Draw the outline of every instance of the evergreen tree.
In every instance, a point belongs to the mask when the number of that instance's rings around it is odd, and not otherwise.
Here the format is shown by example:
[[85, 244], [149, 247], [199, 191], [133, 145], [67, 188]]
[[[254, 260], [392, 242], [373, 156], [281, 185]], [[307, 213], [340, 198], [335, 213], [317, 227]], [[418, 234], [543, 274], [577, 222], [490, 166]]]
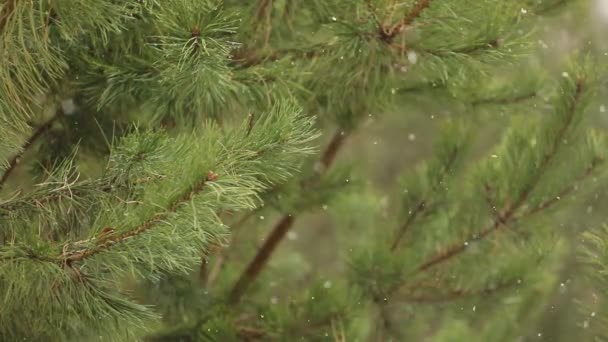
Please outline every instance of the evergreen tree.
[[[541, 338], [555, 290], [568, 285], [560, 278], [573, 250], [581, 251], [588, 275], [597, 275], [600, 291], [606, 287], [608, 236], [604, 230], [568, 232], [563, 222], [583, 214], [585, 201], [606, 180], [606, 136], [594, 126], [592, 109], [605, 86], [605, 57], [589, 49], [573, 54], [557, 72], [537, 61], [538, 28], [563, 10], [586, 10], [586, 1], [542, 0], [253, 0], [135, 0], [3, 0], [0, 4], [0, 159], [4, 162], [0, 182], [0, 341], [71, 341], [309, 341], [509, 341]], [[427, 125], [434, 147], [421, 149], [419, 166], [403, 162], [410, 146], [374, 144], [373, 153], [393, 161], [380, 175], [357, 144], [375, 122]], [[608, 339], [608, 315], [600, 306], [607, 293], [598, 291], [570, 318], [593, 330], [588, 336]], [[307, 243], [295, 244], [297, 225], [308, 235]], [[416, 134], [399, 131], [401, 145], [416, 140]]]

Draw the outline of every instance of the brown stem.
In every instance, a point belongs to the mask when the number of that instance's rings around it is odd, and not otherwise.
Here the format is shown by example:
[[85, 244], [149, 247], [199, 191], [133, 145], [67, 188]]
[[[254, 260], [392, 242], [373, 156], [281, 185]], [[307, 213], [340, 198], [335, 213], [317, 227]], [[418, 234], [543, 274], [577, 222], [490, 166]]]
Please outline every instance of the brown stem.
[[386, 31], [383, 29], [381, 33], [383, 40], [390, 42], [394, 39], [394, 37], [404, 30], [404, 29], [412, 24], [414, 20], [418, 18], [426, 8], [430, 7], [431, 0], [419, 0], [401, 20]]
[[594, 170], [601, 164], [605, 161], [600, 158], [596, 158], [592, 163], [578, 179], [572, 184], [561, 191], [555, 196], [550, 199], [543, 202], [536, 207], [524, 213], [517, 218], [519, 219], [525, 217], [530, 216], [549, 208], [558, 202], [562, 199], [566, 197], [576, 190], [578, 184], [593, 174]]
[[46, 132], [47, 132], [58, 119], [63, 116], [63, 111], [60, 109], [58, 109], [54, 116], [42, 125], [36, 129], [33, 133], [22, 146], [20, 151], [11, 158], [6, 169], [0, 178], [0, 190], [4, 187], [5, 183], [16, 168], [20, 160], [28, 149]]
[[401, 227], [398, 233], [391, 246], [390, 250], [393, 252], [396, 250], [406, 233], [409, 229], [411, 225], [416, 219], [418, 215], [424, 211], [425, 201], [420, 201], [414, 210], [408, 217], [405, 223]]
[[[401, 227], [390, 249], [392, 252], [396, 251], [401, 241], [411, 226], [418, 217], [425, 212], [427, 204], [427, 200], [423, 198], [418, 203], [413, 212], [410, 213], [405, 223]], [[437, 184], [438, 185], [442, 184], [445, 178], [450, 172], [453, 166], [457, 159], [458, 154], [460, 150], [459, 148], [455, 148], [450, 154], [449, 158], [443, 168], [443, 170]]]
[[321, 165], [327, 170], [333, 163], [336, 157], [338, 152], [342, 147], [347, 136], [347, 132], [339, 130], [334, 133], [331, 140], [324, 151], [320, 159]]
[[231, 291], [229, 298], [230, 302], [234, 303], [238, 302], [243, 294], [252, 282], [257, 278], [264, 267], [267, 263], [271, 255], [294, 223], [295, 217], [291, 215], [284, 215], [279, 221], [265, 241], [254, 258], [240, 277]]
[[423, 272], [460, 254], [466, 250], [466, 241], [481, 240], [502, 228], [517, 218], [515, 215], [517, 210], [523, 205], [540, 180], [545, 171], [555, 156], [564, 137], [574, 118], [574, 113], [582, 95], [583, 89], [583, 84], [580, 78], [577, 82], [573, 101], [568, 111], [570, 114], [566, 121], [557, 134], [548, 153], [543, 158], [536, 172], [530, 182], [525, 188], [514, 203], [506, 206], [499, 214], [492, 224], [480, 232], [471, 236], [464, 242], [453, 245], [446, 250], [436, 254], [420, 265], [417, 269], [418, 272]]
[[[279, 244], [293, 225], [295, 221], [295, 216], [291, 214], [284, 214], [276, 224], [260, 249], [236, 282], [229, 296], [229, 300], [232, 304], [238, 302], [247, 289], [257, 278], [265, 266]], [[339, 129], [334, 134], [332, 138], [320, 157], [320, 162], [323, 167], [322, 172], [326, 171], [334, 162], [338, 152], [343, 145], [348, 133]]]
[[155, 226], [159, 223], [165, 221], [171, 214], [176, 212], [181, 204], [188, 202], [196, 195], [202, 191], [207, 183], [217, 180], [218, 175], [210, 170], [207, 175], [198, 183], [171, 204], [171, 206], [164, 211], [156, 214], [135, 228], [112, 237], [103, 240], [95, 246], [79, 250], [75, 252], [67, 253], [63, 253], [58, 259], [60, 262], [69, 264], [73, 262], [82, 260], [96, 254], [109, 249], [113, 246], [130, 238], [142, 234]]
[[237, 332], [239, 336], [243, 338], [244, 341], [257, 340], [266, 336], [266, 332], [260, 329], [255, 328], [251, 327], [237, 327]]
[[270, 10], [272, 6], [273, 0], [261, 0], [256, 10], [256, 20], [260, 22], [265, 20], [265, 19], [269, 14]]

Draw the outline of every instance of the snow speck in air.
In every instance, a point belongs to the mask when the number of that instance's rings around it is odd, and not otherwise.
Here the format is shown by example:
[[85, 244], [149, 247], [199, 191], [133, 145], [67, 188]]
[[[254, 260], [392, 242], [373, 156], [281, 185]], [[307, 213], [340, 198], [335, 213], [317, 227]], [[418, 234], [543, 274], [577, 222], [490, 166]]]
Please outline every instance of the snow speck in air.
[[287, 238], [292, 241], [296, 240], [298, 237], [297, 233], [292, 231], [289, 231], [287, 234]]
[[520, 10], [522, 14], [527, 14], [528, 12], [525, 8], [521, 8], [521, 10]]
[[327, 289], [331, 288], [332, 286], [332, 285], [331, 281], [325, 281], [323, 285], [324, 288]]
[[604, 105], [600, 105], [599, 110], [601, 113], [605, 113], [606, 111], [606, 106]]
[[264, 216], [260, 216], [259, 218], [260, 220], [264, 220], [266, 218]]
[[417, 53], [414, 51], [409, 51], [407, 54], [408, 61], [412, 64], [416, 64], [418, 59]]
[[337, 17], [333, 16], [332, 15], [331, 20], [335, 22], [336, 20], [337, 22]]
[[567, 78], [569, 77], [569, 73], [567, 72], [562, 72], [562, 77]]
[[416, 139], [416, 135], [412, 133], [411, 132], [408, 136], [408, 140], [410, 141], [414, 141]]
[[61, 108], [63, 112], [63, 114], [68, 115], [72, 115], [76, 110], [77, 109], [73, 99], [71, 98], [69, 99], [63, 100], [61, 103]]

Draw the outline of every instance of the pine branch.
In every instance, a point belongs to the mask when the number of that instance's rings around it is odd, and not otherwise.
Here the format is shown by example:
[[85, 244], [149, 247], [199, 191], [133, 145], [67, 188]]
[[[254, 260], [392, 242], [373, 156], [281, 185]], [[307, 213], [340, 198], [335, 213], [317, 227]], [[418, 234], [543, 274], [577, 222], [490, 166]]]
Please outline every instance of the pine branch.
[[272, 51], [271, 53], [263, 53], [252, 48], [243, 48], [235, 50], [232, 56], [230, 65], [237, 70], [241, 70], [261, 65], [267, 62], [275, 62], [284, 58], [310, 59], [318, 55], [319, 51], [314, 47], [303, 49], [289, 48]]
[[411, 226], [418, 216], [424, 212], [425, 208], [425, 201], [421, 200], [419, 203], [408, 217], [405, 223], [401, 227], [398, 232], [390, 248], [392, 252], [396, 251], [401, 241]]
[[339, 151], [343, 147], [346, 137], [347, 139], [347, 132], [339, 130], [334, 133], [331, 140], [322, 154], [320, 160], [321, 165], [325, 172], [332, 165]]
[[530, 194], [536, 187], [538, 183], [558, 151], [566, 132], [573, 122], [575, 111], [583, 92], [583, 85], [582, 80], [578, 79], [576, 85], [573, 102], [568, 110], [569, 114], [567, 120], [560, 129], [552, 143], [550, 150], [544, 157], [532, 179], [513, 204], [508, 204], [499, 213], [499, 214], [492, 224], [480, 232], [469, 237], [468, 239], [450, 247], [446, 250], [436, 254], [423, 263], [417, 268], [417, 272], [423, 272], [452, 258], [461, 254], [466, 250], [466, 241], [480, 241], [514, 221], [516, 213], [528, 199]]
[[514, 104], [526, 101], [534, 98], [538, 95], [536, 91], [531, 91], [531, 92], [520, 94], [514, 96], [508, 97], [502, 97], [492, 98], [478, 99], [471, 102], [471, 106], [492, 105], [507, 105]]
[[450, 50], [434, 50], [430, 49], [418, 48], [419, 51], [438, 57], [443, 57], [447, 56], [451, 54], [472, 55], [486, 50], [498, 48], [502, 46], [504, 42], [502, 38], [498, 37], [497, 38], [493, 38], [483, 42]]
[[204, 178], [172, 203], [171, 206], [164, 211], [156, 214], [135, 228], [117, 235], [102, 239], [96, 246], [79, 250], [75, 252], [62, 253], [58, 259], [61, 263], [69, 265], [73, 262], [81, 261], [94, 255], [109, 249], [113, 246], [126, 240], [141, 234], [152, 228], [157, 224], [168, 218], [171, 214], [176, 212], [181, 205], [190, 201], [193, 197], [201, 192], [209, 182], [215, 181], [219, 176], [210, 170]]
[[572, 194], [577, 188], [578, 184], [582, 182], [593, 174], [593, 173], [600, 165], [604, 163], [604, 160], [600, 158], [597, 158], [592, 161], [591, 166], [588, 167], [581, 176], [580, 176], [569, 186], [561, 190], [557, 195], [535, 207], [520, 215], [516, 219], [518, 220], [522, 218], [530, 216], [538, 213], [549, 208], [557, 203], [561, 200]]
[[[426, 206], [428, 201], [429, 200], [424, 198], [419, 201], [414, 210], [408, 217], [405, 223], [401, 227], [396, 236], [390, 248], [392, 252], [396, 251], [401, 241], [411, 226], [420, 215], [423, 215], [427, 208]], [[438, 184], [441, 184], [452, 168], [454, 163], [456, 162], [459, 149], [455, 148], [450, 155], [447, 162], [442, 170], [441, 175], [438, 181]]]
[[33, 133], [22, 146], [19, 152], [12, 157], [9, 162], [7, 167], [0, 178], [0, 190], [4, 187], [5, 183], [16, 168], [20, 161], [23, 156], [27, 151], [39, 138], [51, 128], [55, 122], [63, 116], [63, 112], [60, 107], [56, 112], [54, 116], [42, 125], [36, 129]]
[[[236, 282], [229, 295], [229, 302], [234, 303], [239, 301], [246, 290], [257, 278], [267, 263], [277, 247], [294, 224], [296, 217], [292, 214], [284, 214], [279, 220], [269, 234], [261, 248], [257, 252], [255, 256]], [[345, 131], [337, 130], [321, 155], [320, 162], [322, 169], [318, 174], [319, 178], [333, 164], [338, 152], [344, 144], [347, 134]]]
[[19, 0], [7, 0], [2, 6], [0, 10], [0, 34], [3, 32], [10, 18], [14, 12], [18, 4]]
[[401, 20], [397, 23], [387, 30], [383, 27], [380, 32], [382, 40], [388, 43], [392, 42], [395, 36], [396, 36], [413, 23], [422, 13], [426, 9], [430, 6], [432, 0], [419, 0]]
[[473, 291], [465, 289], [457, 289], [449, 291], [440, 296], [412, 296], [404, 298], [405, 301], [415, 303], [431, 303], [446, 302], [463, 299], [480, 296], [486, 296], [494, 294], [499, 291], [510, 288], [517, 285], [517, 281], [513, 281], [509, 282], [505, 282], [493, 287], [486, 288], [479, 290]]

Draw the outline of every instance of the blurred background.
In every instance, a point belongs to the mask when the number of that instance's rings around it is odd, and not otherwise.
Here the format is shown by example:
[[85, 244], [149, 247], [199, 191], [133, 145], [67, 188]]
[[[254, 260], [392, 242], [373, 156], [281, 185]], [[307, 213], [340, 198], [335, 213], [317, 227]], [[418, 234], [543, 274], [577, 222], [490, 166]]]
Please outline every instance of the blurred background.
[[[431, 148], [439, 133], [438, 126], [442, 119], [451, 116], [464, 116], [478, 122], [472, 159], [482, 156], [500, 137], [502, 128], [507, 126], [509, 116], [526, 114], [518, 113], [518, 106], [539, 105], [524, 101], [512, 106], [481, 105], [466, 109], [438, 90], [436, 95], [422, 100], [414, 94], [404, 98], [397, 108], [386, 113], [370, 113], [364, 125], [350, 140], [339, 156], [342, 162], [356, 162], [359, 174], [366, 175], [362, 180], [371, 193], [365, 196], [367, 203], [349, 203], [353, 197], [346, 196], [300, 218], [271, 261], [270, 268], [280, 272], [288, 269], [309, 270], [294, 278], [293, 283], [288, 284], [282, 279], [273, 279], [271, 271], [260, 280], [276, 292], [311, 281], [310, 277], [327, 279], [326, 286], [331, 286], [330, 280], [346, 267], [340, 246], [345, 239], [352, 245], [354, 240], [366, 238], [361, 229], [369, 220], [368, 230], [384, 229], [365, 213], [367, 207], [385, 214], [385, 221], [388, 226], [390, 213], [395, 203], [391, 203], [390, 198], [394, 198], [396, 180], [431, 155]], [[496, 75], [497, 78], [510, 77], [514, 69], [522, 73], [514, 79], [525, 79], [526, 70], [543, 68], [548, 78], [560, 75], [572, 52], [583, 52], [597, 56], [605, 63], [608, 59], [608, 0], [575, 0], [575, 6], [568, 6], [566, 10], [541, 19], [540, 29], [535, 32], [536, 53], [528, 58], [521, 67], [505, 66], [505, 73]], [[555, 289], [540, 326], [523, 340], [550, 341], [594, 340], [589, 330], [590, 321], [602, 305], [577, 261], [576, 243], [565, 243], [567, 250], [559, 275], [561, 280]], [[583, 230], [592, 228], [608, 220], [608, 188], [598, 183], [595, 192], [583, 201], [575, 201], [578, 207], [566, 211], [560, 218], [561, 224], [554, 228], [563, 231], [562, 236], [574, 242]], [[608, 130], [608, 92], [604, 86], [589, 108], [590, 122], [597, 130]], [[240, 242], [261, 241], [277, 218], [257, 216], [257, 224], [251, 222], [234, 236]], [[249, 254], [231, 256], [235, 264], [245, 264], [249, 259]], [[590, 308], [588, 319], [580, 314], [581, 302]], [[576, 7], [578, 1], [586, 4]]]

